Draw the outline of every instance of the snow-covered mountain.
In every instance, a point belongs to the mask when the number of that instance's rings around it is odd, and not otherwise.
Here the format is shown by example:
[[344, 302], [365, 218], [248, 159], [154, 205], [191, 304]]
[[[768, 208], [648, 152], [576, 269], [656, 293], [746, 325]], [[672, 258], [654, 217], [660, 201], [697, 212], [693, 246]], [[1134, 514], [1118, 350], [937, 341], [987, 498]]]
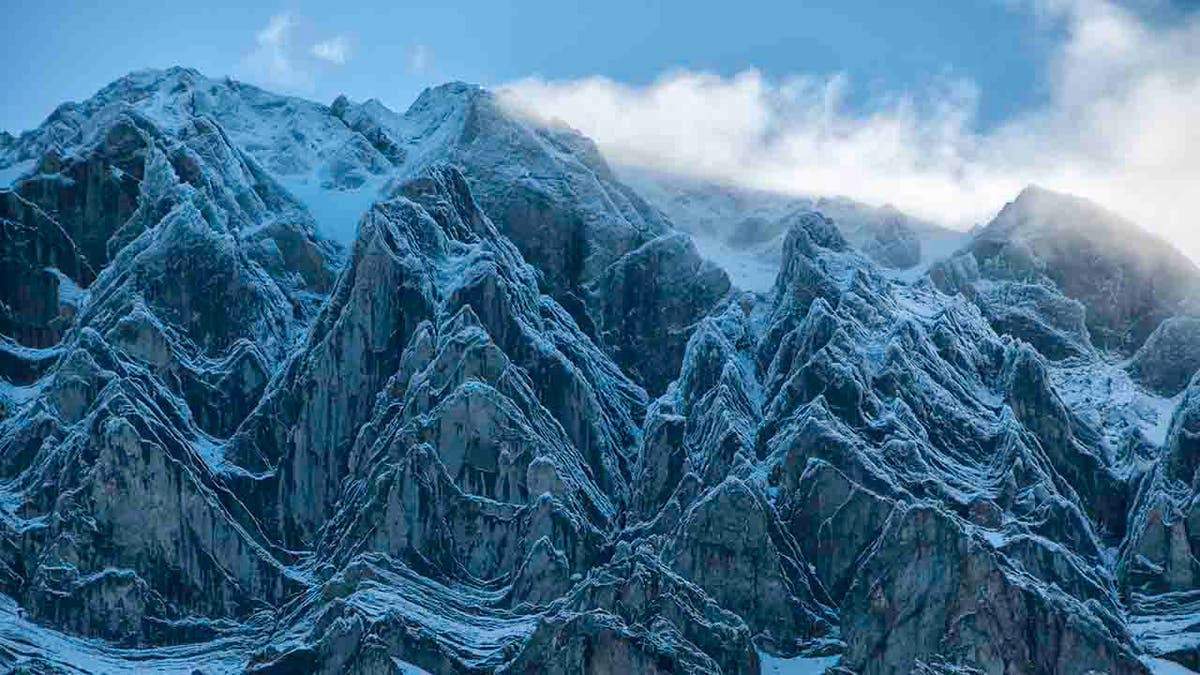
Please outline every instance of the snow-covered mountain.
[[60, 106], [38, 130], [0, 138], [0, 650], [0, 665], [19, 672], [565, 672], [1138, 673], [1200, 665], [1200, 522], [1195, 522], [1200, 349], [1193, 299], [1200, 272], [1166, 244], [1083, 201], [1031, 187], [970, 237], [843, 200], [799, 200], [614, 172], [591, 142], [572, 130], [515, 115], [487, 90], [456, 83], [428, 90], [404, 113], [341, 98], [326, 106], [175, 68], [130, 74], [83, 103]]
[[888, 205], [875, 207], [843, 197], [831, 196], [804, 197], [758, 190], [626, 166], [618, 168], [620, 176], [670, 219], [674, 225], [691, 234], [705, 252], [728, 262], [735, 275], [742, 269], [743, 287], [768, 287], [777, 273], [781, 245], [789, 226], [789, 219], [798, 213], [817, 211], [833, 219], [846, 239], [885, 270], [906, 271], [905, 278], [916, 278], [932, 263], [950, 254], [967, 241], [968, 234], [912, 217]]

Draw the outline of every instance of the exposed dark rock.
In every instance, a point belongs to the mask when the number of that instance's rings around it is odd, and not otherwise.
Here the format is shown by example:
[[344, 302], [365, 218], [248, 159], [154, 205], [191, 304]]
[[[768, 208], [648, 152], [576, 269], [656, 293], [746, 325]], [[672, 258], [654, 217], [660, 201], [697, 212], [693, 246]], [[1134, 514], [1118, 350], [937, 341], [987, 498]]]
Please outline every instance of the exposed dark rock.
[[1134, 673], [1148, 672], [1124, 643], [1120, 622], [1067, 597], [1044, 593], [1027, 585], [1018, 572], [1010, 571], [984, 540], [970, 535], [951, 517], [933, 508], [920, 506], [895, 511], [866, 563], [862, 566], [843, 603], [845, 615], [855, 617], [842, 623], [847, 644], [846, 665], [862, 673], [909, 673], [917, 660], [927, 661], [938, 656], [983, 672]]
[[1135, 354], [1129, 365], [1130, 373], [1149, 389], [1165, 396], [1173, 396], [1182, 391], [1200, 367], [1200, 318], [1188, 316], [1179, 316], [1166, 319], [1151, 334]]
[[612, 346], [615, 360], [653, 395], [660, 394], [678, 374], [690, 330], [729, 291], [730, 285], [727, 275], [716, 265], [701, 258], [688, 236], [676, 232], [654, 240], [620, 258], [590, 288], [591, 304], [599, 309], [596, 319], [602, 341]]
[[831, 618], [822, 606], [823, 590], [810, 588], [807, 570], [796, 563], [798, 557], [779, 527], [776, 517], [761, 495], [756, 495], [749, 486], [735, 478], [729, 478], [703, 496], [684, 518], [677, 536], [666, 553], [672, 567], [684, 577], [692, 580], [720, 604], [741, 616], [770, 648], [791, 654], [810, 638], [828, 635], [832, 631]]

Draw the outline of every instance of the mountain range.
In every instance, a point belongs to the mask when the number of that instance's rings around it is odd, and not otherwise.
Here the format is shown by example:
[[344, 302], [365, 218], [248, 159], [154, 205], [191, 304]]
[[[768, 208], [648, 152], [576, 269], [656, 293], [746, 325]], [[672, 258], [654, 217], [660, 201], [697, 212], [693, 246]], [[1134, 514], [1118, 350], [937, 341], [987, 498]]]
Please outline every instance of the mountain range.
[[1032, 186], [969, 234], [835, 196], [791, 197], [610, 165], [593, 142], [565, 125], [520, 115], [490, 90], [455, 82], [424, 91], [406, 112], [340, 97], [328, 106], [176, 68], [128, 74], [81, 103], [62, 104], [35, 131], [0, 135], [0, 666], [21, 673], [603, 673], [1177, 673], [1200, 667], [1200, 269], [1165, 241], [1083, 199]]

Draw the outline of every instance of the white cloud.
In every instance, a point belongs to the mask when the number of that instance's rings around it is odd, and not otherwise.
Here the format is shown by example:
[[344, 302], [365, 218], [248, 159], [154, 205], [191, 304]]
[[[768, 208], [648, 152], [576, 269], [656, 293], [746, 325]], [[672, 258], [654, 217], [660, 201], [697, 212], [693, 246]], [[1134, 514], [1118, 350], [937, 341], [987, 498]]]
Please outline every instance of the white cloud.
[[1168, 26], [1151, 27], [1130, 11], [1107, 0], [1034, 0], [1030, 5], [1043, 20], [1063, 27], [1066, 37], [1047, 66], [1050, 101], [982, 134], [975, 130], [978, 91], [972, 82], [938, 79], [919, 93], [902, 92], [878, 99], [865, 110], [851, 108], [844, 102], [849, 83], [844, 76], [797, 76], [773, 80], [752, 69], [729, 78], [688, 71], [669, 72], [648, 86], [631, 86], [603, 78], [564, 81], [522, 80], [503, 87], [504, 98], [518, 108], [565, 120], [594, 139], [612, 160], [775, 190], [811, 194], [840, 194], [874, 203], [891, 203], [909, 212], [960, 227], [984, 221], [1028, 183], [1087, 196], [1134, 219], [1171, 240], [1194, 257], [1200, 254], [1200, 71], [1200, 19], [1193, 17]]
[[348, 61], [351, 55], [351, 49], [349, 41], [347, 37], [343, 35], [339, 35], [329, 39], [321, 41], [313, 45], [310, 51], [313, 56], [321, 60], [338, 65], [343, 65]]
[[430, 47], [424, 44], [417, 44], [409, 50], [408, 69], [410, 73], [421, 75], [427, 73], [431, 67], [433, 62], [433, 53]]
[[315, 85], [312, 75], [298, 63], [291, 51], [291, 38], [296, 22], [294, 15], [285, 12], [271, 16], [267, 25], [256, 33], [256, 47], [242, 59], [235, 70], [239, 76], [268, 85], [290, 90], [311, 91]]

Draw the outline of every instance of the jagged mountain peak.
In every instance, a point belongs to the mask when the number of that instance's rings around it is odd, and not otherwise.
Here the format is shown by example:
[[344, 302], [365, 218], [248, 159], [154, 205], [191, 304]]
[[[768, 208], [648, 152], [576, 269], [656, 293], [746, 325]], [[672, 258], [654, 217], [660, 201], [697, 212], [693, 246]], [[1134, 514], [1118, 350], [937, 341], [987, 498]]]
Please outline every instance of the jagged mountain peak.
[[1116, 214], [1085, 198], [1055, 191], [1031, 184], [1023, 189], [1014, 200], [1006, 204], [992, 221], [977, 233], [979, 238], [1009, 238], [1020, 237], [1031, 241], [1056, 238], [1096, 241], [1104, 240], [1115, 246], [1119, 242], [1126, 253], [1161, 259], [1166, 263], [1183, 267], [1196, 266], [1168, 242], [1131, 221]]
[[974, 234], [968, 248], [979, 264], [984, 275], [1029, 282], [1044, 279], [1087, 308], [1085, 319], [1091, 341], [1100, 347], [1130, 354], [1141, 346], [1160, 323], [1172, 315], [1200, 311], [1200, 268], [1166, 241], [1087, 200], [1030, 185], [1004, 207], [992, 221]]

